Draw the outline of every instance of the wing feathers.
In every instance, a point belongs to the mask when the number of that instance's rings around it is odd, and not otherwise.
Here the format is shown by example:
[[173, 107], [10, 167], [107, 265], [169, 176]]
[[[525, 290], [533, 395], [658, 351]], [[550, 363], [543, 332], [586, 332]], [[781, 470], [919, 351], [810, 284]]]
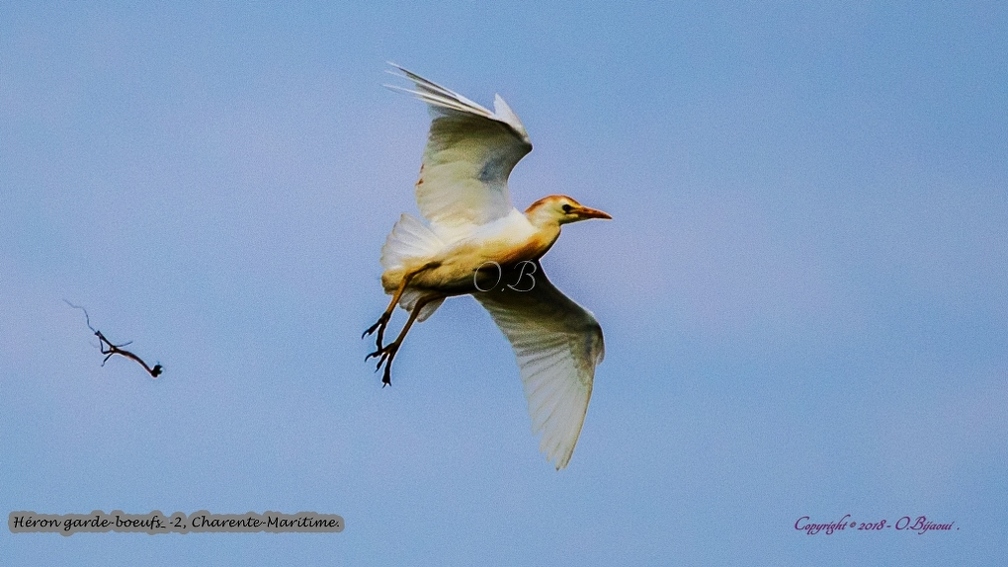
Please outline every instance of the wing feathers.
[[433, 115], [427, 146], [424, 153], [420, 177], [416, 185], [416, 199], [421, 212], [432, 224], [449, 228], [486, 224], [509, 214], [512, 209], [507, 183], [511, 170], [531, 149], [527, 133], [517, 116], [498, 95], [495, 101], [495, 113], [463, 96], [398, 66], [391, 64], [416, 86], [415, 90], [387, 85], [390, 89], [411, 94], [427, 104]]
[[518, 363], [534, 432], [542, 432], [540, 450], [560, 469], [567, 465], [579, 437], [590, 398], [595, 368], [602, 358], [603, 340], [601, 329], [592, 315], [556, 289], [538, 266], [536, 282], [532, 290], [524, 293], [507, 290], [474, 294], [475, 298], [487, 309], [514, 349]]

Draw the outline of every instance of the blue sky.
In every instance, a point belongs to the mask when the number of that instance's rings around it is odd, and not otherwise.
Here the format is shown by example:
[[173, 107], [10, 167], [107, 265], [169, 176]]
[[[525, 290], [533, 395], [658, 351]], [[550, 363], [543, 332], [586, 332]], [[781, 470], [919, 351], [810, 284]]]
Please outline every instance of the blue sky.
[[[631, 9], [544, 2], [476, 7], [472, 3], [260, 6], [6, 3], [0, 9], [0, 466], [1, 508], [45, 513], [313, 511], [343, 515], [348, 528], [335, 535], [303, 534], [0, 534], [0, 547], [13, 563], [172, 564], [180, 561], [481, 564], [993, 564], [1006, 559], [1008, 444], [1008, 11], [999, 3], [661, 4]], [[416, 212], [412, 192], [429, 119], [422, 104], [382, 88], [389, 59], [487, 105], [498, 92], [521, 117], [536, 147], [511, 177], [512, 196], [520, 208], [548, 193], [563, 193], [613, 214], [614, 221], [570, 225], [543, 262], [554, 283], [597, 315], [608, 342], [582, 435], [569, 467], [557, 473], [537, 451], [511, 350], [487, 314], [470, 298], [453, 299], [409, 335], [388, 389], [362, 360], [373, 343], [358, 338], [384, 308], [378, 259], [383, 239], [401, 212]], [[950, 533], [858, 532], [808, 536], [793, 527], [800, 516], [827, 523], [847, 515], [864, 522], [922, 515], [960, 528]], [[87, 306], [94, 326], [167, 370], [157, 381], [118, 357], [105, 365], [81, 314], [62, 299]]]

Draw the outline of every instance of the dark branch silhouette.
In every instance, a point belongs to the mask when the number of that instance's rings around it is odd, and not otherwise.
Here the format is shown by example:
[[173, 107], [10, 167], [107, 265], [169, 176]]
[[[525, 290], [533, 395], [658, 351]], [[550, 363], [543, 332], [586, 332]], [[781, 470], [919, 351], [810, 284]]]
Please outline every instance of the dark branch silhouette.
[[85, 313], [86, 321], [88, 327], [100, 341], [100, 349], [102, 354], [106, 355], [102, 362], [102, 366], [114, 355], [119, 355], [135, 361], [141, 365], [153, 378], [157, 378], [162, 372], [163, 368], [161, 364], [156, 364], [151, 368], [146, 362], [133, 353], [122, 348], [132, 343], [131, 341], [117, 345], [108, 340], [100, 331], [91, 326], [89, 316], [84, 307], [75, 305], [64, 299], [64, 302], [68, 304], [71, 308], [79, 309]]

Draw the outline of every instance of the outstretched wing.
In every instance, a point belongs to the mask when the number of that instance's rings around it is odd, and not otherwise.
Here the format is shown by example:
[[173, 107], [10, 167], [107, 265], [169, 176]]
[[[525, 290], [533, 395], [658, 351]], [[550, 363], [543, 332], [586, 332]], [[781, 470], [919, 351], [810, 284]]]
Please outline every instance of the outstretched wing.
[[412, 94], [429, 105], [433, 118], [416, 188], [417, 202], [422, 215], [433, 224], [449, 229], [470, 225], [482, 225], [507, 215], [513, 207], [508, 192], [507, 179], [513, 168], [532, 148], [524, 126], [499, 95], [495, 97], [494, 112], [460, 95], [396, 65], [391, 64], [416, 85], [416, 91], [388, 85], [392, 89]]
[[[514, 349], [519, 366], [534, 433], [543, 432], [540, 449], [559, 471], [568, 464], [582, 428], [591, 394], [595, 368], [604, 358], [604, 345], [601, 327], [591, 313], [564, 295], [548, 280], [537, 262], [531, 275], [527, 270], [515, 288], [474, 293], [474, 297], [487, 309]], [[514, 291], [532, 286], [527, 292]]]

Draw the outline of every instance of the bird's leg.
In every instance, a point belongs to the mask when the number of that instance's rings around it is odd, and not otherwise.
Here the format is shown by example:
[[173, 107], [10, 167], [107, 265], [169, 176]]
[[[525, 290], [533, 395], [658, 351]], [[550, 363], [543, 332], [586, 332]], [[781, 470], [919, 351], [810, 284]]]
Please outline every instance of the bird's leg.
[[405, 275], [393, 296], [387, 308], [379, 318], [377, 322], [370, 327], [362, 334], [362, 338], [371, 334], [377, 330], [376, 343], [377, 349], [381, 350], [384, 332], [393, 312], [409, 282], [419, 271], [411, 273]]
[[376, 346], [379, 351], [382, 349], [382, 343], [385, 330], [398, 303], [410, 282], [413, 278], [422, 272], [427, 270], [436, 268], [440, 266], [440, 262], [430, 262], [417, 269], [404, 275], [385, 312], [381, 315], [376, 323], [370, 327], [363, 333], [361, 339], [369, 335], [377, 330], [376, 341]]
[[436, 295], [422, 298], [418, 300], [410, 314], [408, 319], [404, 326], [395, 340], [383, 347], [379, 346], [378, 350], [369, 354], [366, 358], [376, 357], [379, 359], [375, 371], [381, 368], [384, 363], [385, 368], [382, 381], [383, 387], [391, 384], [390, 373], [391, 364], [402, 342], [423, 308], [432, 301], [443, 298]]

